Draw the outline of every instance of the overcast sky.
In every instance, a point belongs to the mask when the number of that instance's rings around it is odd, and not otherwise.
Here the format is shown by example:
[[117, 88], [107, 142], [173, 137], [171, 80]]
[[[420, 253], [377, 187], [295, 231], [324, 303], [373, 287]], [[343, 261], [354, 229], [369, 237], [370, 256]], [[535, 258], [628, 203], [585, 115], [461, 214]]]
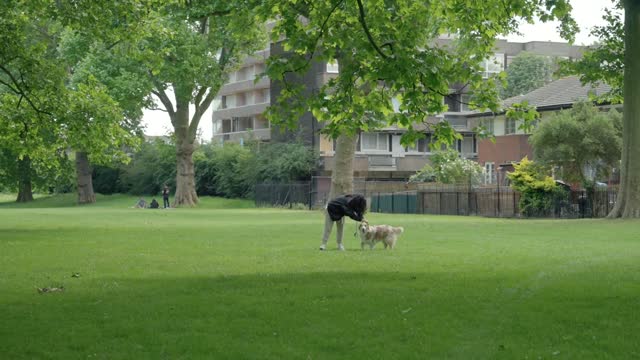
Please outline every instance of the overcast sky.
[[[576, 36], [575, 45], [590, 45], [595, 39], [589, 36], [590, 29], [596, 25], [600, 25], [603, 23], [602, 16], [604, 7], [612, 7], [612, 0], [570, 0], [573, 7], [573, 15], [575, 19], [580, 27], [580, 31]], [[507, 40], [517, 42], [540, 41], [564, 41], [559, 35], [556, 29], [557, 23], [535, 24], [523, 24], [520, 29], [522, 35], [514, 35], [507, 37]], [[167, 113], [160, 111], [153, 111], [145, 110], [143, 122], [146, 126], [145, 134], [150, 135], [165, 135], [170, 132], [172, 128]], [[200, 130], [204, 139], [208, 141], [211, 139], [212, 132], [211, 115], [211, 108], [203, 116], [200, 123]]]

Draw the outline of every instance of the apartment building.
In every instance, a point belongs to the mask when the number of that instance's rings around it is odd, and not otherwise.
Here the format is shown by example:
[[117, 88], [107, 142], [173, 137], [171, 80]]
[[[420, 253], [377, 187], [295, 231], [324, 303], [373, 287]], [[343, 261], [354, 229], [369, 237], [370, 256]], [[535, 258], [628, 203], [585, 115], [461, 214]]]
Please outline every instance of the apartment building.
[[[255, 82], [255, 77], [264, 71], [265, 61], [271, 54], [278, 55], [284, 52], [278, 44], [270, 44], [270, 48], [259, 52], [247, 59], [241, 68], [231, 75], [228, 83], [221, 89], [217, 108], [213, 112], [213, 141], [223, 142], [230, 141], [242, 143], [250, 138], [265, 141], [301, 141], [319, 152], [322, 161], [316, 174], [327, 176], [331, 174], [333, 167], [334, 145], [332, 139], [319, 135], [322, 125], [309, 112], [300, 119], [298, 128], [293, 131], [282, 131], [270, 125], [262, 114], [281, 91], [280, 85], [265, 78]], [[403, 130], [395, 127], [387, 127], [374, 132], [360, 134], [354, 165], [355, 176], [372, 179], [406, 179], [429, 162], [431, 134], [424, 128], [426, 138], [411, 147], [402, 146], [400, 142]], [[463, 137], [452, 146], [465, 158], [478, 160], [479, 140], [473, 130], [480, 119], [468, 116], [473, 113], [466, 105], [467, 96], [460, 86], [452, 85], [451, 94], [444, 99], [449, 110], [434, 117], [430, 121], [448, 121]], [[488, 77], [506, 69], [516, 55], [524, 51], [541, 55], [565, 58], [580, 58], [583, 47], [555, 42], [538, 42], [516, 43], [498, 39], [494, 56], [484, 62], [483, 76]], [[306, 74], [300, 76], [295, 80], [302, 82], [310, 92], [318, 88], [339, 71], [337, 64], [315, 62]], [[451, 39], [442, 38], [437, 41], [441, 44], [447, 44]]]

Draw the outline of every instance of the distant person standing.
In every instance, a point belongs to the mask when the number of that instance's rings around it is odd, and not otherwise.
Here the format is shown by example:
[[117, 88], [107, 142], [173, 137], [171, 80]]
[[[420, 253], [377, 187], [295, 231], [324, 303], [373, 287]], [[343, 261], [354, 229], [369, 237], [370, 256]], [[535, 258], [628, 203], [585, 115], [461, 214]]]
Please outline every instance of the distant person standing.
[[166, 185], [165, 184], [162, 192], [163, 200], [163, 204], [164, 208], [168, 208], [170, 207], [169, 200], [169, 195], [170, 191], [168, 186]]

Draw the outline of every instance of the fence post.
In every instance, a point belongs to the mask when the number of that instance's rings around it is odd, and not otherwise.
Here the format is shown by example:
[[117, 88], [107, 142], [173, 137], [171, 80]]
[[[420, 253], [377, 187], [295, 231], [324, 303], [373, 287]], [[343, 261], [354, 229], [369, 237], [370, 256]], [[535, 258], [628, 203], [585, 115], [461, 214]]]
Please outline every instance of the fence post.
[[406, 206], [406, 209], [405, 213], [409, 214], [409, 193], [406, 193], [406, 198], [405, 202]]
[[501, 199], [500, 186], [498, 186], [497, 189], [497, 200], [496, 215], [499, 217], [501, 217], [501, 203], [500, 205]]
[[395, 200], [395, 194], [393, 191], [391, 194], [391, 213], [394, 214], [395, 212], [394, 206]]
[[439, 211], [438, 215], [442, 215], [442, 195], [443, 191], [439, 192]]
[[515, 191], [512, 191], [513, 203], [513, 217], [515, 217], [516, 213], [516, 206]]
[[308, 202], [309, 210], [312, 210], [312, 182], [309, 182], [308, 185]]

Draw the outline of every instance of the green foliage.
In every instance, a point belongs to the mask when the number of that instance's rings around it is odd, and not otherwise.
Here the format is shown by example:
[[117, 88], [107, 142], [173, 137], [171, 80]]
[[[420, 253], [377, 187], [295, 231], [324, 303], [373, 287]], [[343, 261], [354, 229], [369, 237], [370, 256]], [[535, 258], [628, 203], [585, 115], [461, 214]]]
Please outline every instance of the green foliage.
[[[0, 189], [6, 191], [17, 192], [20, 180], [30, 180], [34, 191], [49, 193], [54, 192], [61, 193], [68, 192], [74, 189], [73, 182], [75, 178], [75, 174], [72, 161], [63, 153], [53, 157], [32, 159], [26, 155], [21, 159], [12, 149], [0, 147]], [[24, 164], [27, 159], [27, 169], [21, 168], [20, 163]]]
[[94, 165], [92, 168], [92, 183], [95, 192], [100, 194], [109, 195], [119, 193], [127, 193], [126, 189], [123, 189], [120, 179], [122, 172], [122, 167], [112, 167], [100, 165]]
[[585, 174], [586, 167], [594, 169], [602, 176], [606, 177], [610, 172], [612, 168], [618, 166], [621, 157], [622, 139], [622, 115], [616, 110], [601, 112], [598, 108], [587, 102], [575, 104], [571, 110], [560, 111], [541, 122], [530, 138], [536, 159], [546, 164], [561, 167], [564, 180], [570, 182], [581, 182], [585, 185], [589, 179]]
[[518, 127], [526, 133], [530, 133], [535, 127], [540, 117], [539, 113], [534, 106], [528, 104], [526, 100], [521, 103], [517, 103], [512, 105], [506, 109], [505, 115], [506, 119], [522, 120], [522, 124]]
[[509, 98], [515, 96], [522, 95], [541, 87], [548, 83], [552, 80], [553, 66], [553, 61], [550, 57], [537, 55], [527, 52], [522, 52], [513, 59], [506, 71], [507, 86], [502, 90], [502, 98]]
[[272, 144], [262, 144], [258, 147], [254, 147], [255, 157], [251, 169], [252, 176], [256, 183], [263, 182], [284, 183], [302, 180], [307, 180], [317, 167], [318, 158], [317, 154], [302, 144], [298, 143], [274, 143]]
[[[273, 81], [282, 82], [284, 88], [277, 100], [277, 104], [269, 109], [268, 116], [273, 124], [295, 126], [299, 115], [310, 110], [317, 119], [326, 123], [323, 131], [335, 138], [340, 134], [353, 134], [391, 124], [407, 130], [402, 143], [412, 143], [417, 137], [413, 124], [422, 123], [428, 116], [443, 112], [445, 108], [443, 98], [449, 95], [449, 84], [463, 84], [473, 96], [476, 108], [498, 110], [498, 91], [495, 84], [503, 81], [503, 74], [487, 82], [480, 71], [484, 62], [493, 55], [495, 38], [516, 31], [519, 18], [530, 22], [537, 18], [543, 21], [559, 19], [561, 33], [569, 39], [578, 28], [570, 16], [571, 6], [566, 0], [519, 0], [506, 2], [499, 0], [477, 2], [452, 0], [431, 2], [404, 0], [390, 2], [381, 0], [348, 2], [341, 0], [327, 0], [310, 2], [294, 0], [266, 0], [261, 8], [263, 19], [278, 19], [271, 40], [280, 42], [287, 53], [281, 57], [273, 55], [268, 59], [267, 73]], [[337, 61], [340, 73], [318, 89], [309, 97], [304, 87], [291, 82], [292, 74], [301, 74], [308, 70], [314, 61], [324, 62]], [[432, 128], [436, 140], [451, 143], [455, 138], [448, 123], [440, 123]], [[443, 34], [456, 34], [451, 46], [440, 45], [436, 40]], [[392, 101], [395, 97], [400, 99], [400, 111], [394, 112]]]
[[590, 35], [598, 39], [596, 44], [585, 51], [582, 58], [577, 60], [569, 60], [561, 62], [560, 73], [566, 75], [579, 75], [582, 84], [596, 84], [605, 83], [612, 87], [610, 92], [597, 97], [598, 101], [614, 103], [621, 103], [623, 99], [624, 57], [625, 52], [623, 14], [622, 0], [615, 0], [613, 9], [606, 8], [603, 17], [605, 24], [601, 26], [596, 26], [592, 28]]
[[252, 197], [255, 184], [264, 182], [281, 183], [303, 180], [308, 180], [317, 165], [317, 155], [310, 149], [299, 143], [278, 143], [270, 144], [254, 143], [244, 147], [237, 144], [228, 143], [223, 146], [211, 145], [201, 147], [195, 155], [196, 179], [198, 194], [217, 195], [227, 197]]
[[514, 171], [508, 174], [513, 189], [519, 191], [521, 195], [519, 203], [519, 208], [522, 215], [527, 216], [547, 216], [553, 209], [553, 205], [560, 199], [566, 196], [565, 191], [556, 185], [555, 181], [548, 174], [548, 168], [529, 160], [526, 156], [519, 164], [514, 164]]
[[[230, 198], [252, 198], [255, 183], [267, 182], [282, 183], [309, 179], [317, 164], [317, 155], [305, 146], [297, 143], [253, 144], [244, 147], [234, 143], [227, 143], [223, 146], [216, 144], [200, 145], [193, 155], [195, 172], [196, 189], [199, 196], [220, 196]], [[162, 187], [165, 183], [175, 190], [175, 145], [156, 140], [152, 142], [145, 142], [137, 152], [133, 154], [129, 164], [117, 166], [94, 166], [93, 179], [95, 191], [104, 194], [110, 194], [119, 192], [140, 195], [154, 195], [160, 193]]]
[[129, 165], [122, 168], [120, 178], [121, 189], [131, 194], [142, 195], [152, 195], [159, 194], [164, 184], [169, 185], [171, 189], [175, 189], [175, 145], [166, 143], [160, 140], [143, 143], [139, 151], [134, 154]]
[[410, 177], [409, 182], [431, 182], [436, 181], [445, 184], [466, 184], [475, 185], [481, 182], [483, 171], [482, 167], [472, 160], [464, 159], [460, 158], [457, 151], [451, 149], [442, 151], [435, 151], [431, 157], [431, 165], [428, 164], [416, 173]]
[[213, 154], [213, 161], [215, 168], [214, 182], [217, 193], [229, 198], [240, 198], [247, 197], [252, 191], [253, 184], [248, 176], [250, 166], [253, 156], [252, 152], [246, 147], [231, 143], [217, 148]]

